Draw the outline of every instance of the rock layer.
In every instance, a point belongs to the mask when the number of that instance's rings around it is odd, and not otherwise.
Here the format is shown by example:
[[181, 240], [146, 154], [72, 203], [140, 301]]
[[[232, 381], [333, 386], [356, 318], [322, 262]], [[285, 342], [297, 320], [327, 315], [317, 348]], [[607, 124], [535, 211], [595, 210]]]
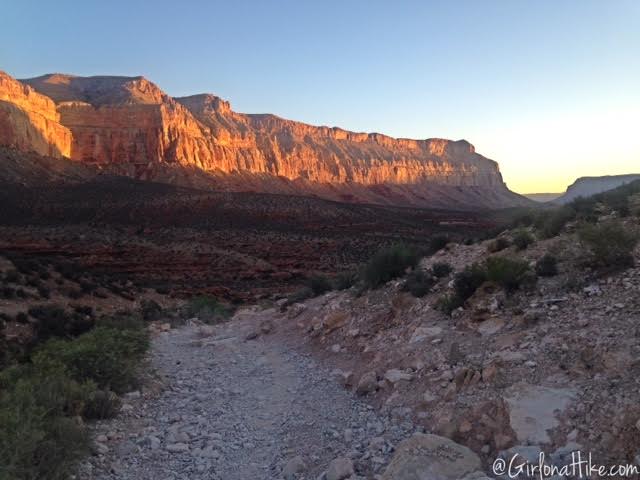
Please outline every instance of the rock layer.
[[[47, 107], [49, 123], [59, 122], [72, 132], [72, 144], [59, 152], [75, 160], [117, 168], [123, 173], [135, 177], [166, 181], [186, 176], [174, 173], [167, 175], [167, 166], [196, 168], [209, 173], [216, 188], [227, 190], [246, 190], [313, 195], [344, 201], [430, 206], [462, 205], [485, 206], [503, 206], [527, 203], [524, 199], [510, 192], [503, 182], [497, 163], [478, 154], [469, 142], [440, 139], [415, 140], [394, 138], [375, 133], [356, 133], [336, 128], [318, 127], [283, 119], [273, 115], [248, 115], [234, 112], [227, 101], [213, 95], [206, 94], [174, 99], [143, 77], [81, 77], [54, 74], [21, 81], [41, 93], [37, 95], [29, 86], [21, 88]], [[15, 135], [12, 130], [2, 127], [4, 135], [0, 143], [8, 144]]]
[[71, 157], [71, 133], [69, 129], [60, 124], [60, 116], [56, 109], [55, 103], [49, 98], [36, 92], [34, 89], [15, 80], [0, 70], [0, 145], [8, 145], [24, 151], [33, 151], [39, 154], [54, 157]]

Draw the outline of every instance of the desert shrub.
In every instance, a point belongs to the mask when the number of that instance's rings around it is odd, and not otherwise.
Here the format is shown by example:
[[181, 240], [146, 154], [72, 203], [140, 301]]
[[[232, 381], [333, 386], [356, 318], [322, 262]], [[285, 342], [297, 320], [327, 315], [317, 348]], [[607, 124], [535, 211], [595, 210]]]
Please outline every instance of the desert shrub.
[[144, 321], [155, 321], [161, 316], [162, 312], [162, 307], [158, 303], [151, 299], [143, 299], [140, 303], [140, 313]]
[[505, 237], [499, 237], [489, 243], [487, 247], [488, 252], [493, 253], [501, 251], [509, 247], [511, 242]]
[[84, 279], [83, 279], [79, 281], [79, 285], [82, 292], [85, 293], [90, 293], [94, 291], [98, 286], [94, 283], [88, 280]]
[[3, 287], [0, 291], [0, 298], [8, 299], [12, 299], [15, 298], [16, 294], [16, 290], [14, 288], [8, 287]]
[[455, 295], [462, 303], [474, 294], [475, 292], [487, 279], [486, 271], [480, 264], [474, 264], [455, 274], [454, 281], [454, 287]]
[[421, 297], [428, 293], [435, 282], [435, 280], [431, 274], [420, 269], [416, 269], [408, 274], [402, 286], [402, 290], [410, 292], [415, 297]]
[[591, 196], [592, 197], [578, 197], [569, 203], [569, 207], [576, 212], [576, 218], [587, 221], [596, 221], [598, 214], [596, 210], [598, 203], [595, 197]]
[[88, 441], [84, 430], [72, 417], [81, 414], [86, 401], [94, 387], [91, 383], [80, 384], [68, 378], [60, 368], [39, 372], [30, 367], [12, 367], [4, 371], [0, 380], [3, 388], [0, 394], [0, 472], [0, 478], [33, 480], [42, 479], [62, 480], [68, 478], [72, 466], [87, 450]]
[[24, 312], [18, 312], [20, 313], [16, 314], [15, 320], [16, 322], [24, 324], [28, 323], [29, 318], [27, 314]]
[[456, 309], [462, 306], [464, 302], [459, 296], [455, 295], [444, 295], [437, 300], [435, 306], [436, 309], [441, 311], [449, 316]]
[[87, 399], [83, 411], [83, 416], [88, 419], [106, 419], [115, 417], [119, 411], [121, 406], [120, 398], [114, 393], [108, 390], [95, 390]]
[[358, 280], [358, 275], [354, 272], [340, 272], [335, 278], [333, 283], [335, 290], [345, 290], [350, 288], [356, 284]]
[[143, 330], [146, 326], [143, 320], [137, 315], [127, 310], [123, 310], [113, 314], [101, 316], [96, 322], [96, 326], [106, 328], [116, 329]]
[[545, 212], [538, 217], [535, 225], [543, 238], [550, 238], [558, 235], [569, 221], [576, 219], [576, 211], [568, 205], [554, 209], [549, 212]]
[[81, 315], [88, 316], [93, 316], [93, 307], [86, 305], [76, 305], [72, 307], [74, 312]]
[[443, 248], [448, 244], [450, 240], [448, 236], [439, 234], [441, 235], [435, 235], [430, 238], [428, 248], [430, 254], [436, 253]]
[[434, 307], [448, 314], [457, 308], [463, 306], [464, 302], [475, 293], [475, 292], [487, 279], [487, 275], [485, 267], [480, 264], [474, 264], [466, 267], [455, 275], [453, 283], [454, 289], [453, 293], [439, 298]]
[[314, 296], [319, 296], [333, 289], [330, 280], [326, 276], [322, 275], [314, 275], [309, 278], [308, 282], [308, 288], [312, 291]]
[[37, 289], [38, 293], [39, 294], [41, 298], [48, 299], [50, 298], [50, 289], [43, 285], [39, 285]]
[[65, 294], [68, 298], [76, 300], [81, 298], [84, 296], [85, 292], [82, 290], [78, 288], [68, 288], [65, 292]]
[[504, 288], [507, 292], [511, 292], [519, 288], [525, 279], [526, 275], [529, 270], [529, 264], [525, 261], [498, 256], [488, 258], [485, 263], [486, 275], [487, 280], [497, 283]]
[[38, 261], [33, 259], [19, 258], [15, 258], [11, 260], [18, 271], [24, 274], [29, 274], [33, 272], [39, 273], [43, 268]]
[[233, 315], [233, 308], [223, 304], [214, 297], [204, 295], [200, 296], [194, 297], [190, 300], [188, 307], [188, 313], [192, 316], [196, 316], [207, 323], [218, 323], [226, 320]]
[[135, 386], [135, 367], [148, 348], [149, 340], [145, 329], [117, 329], [99, 326], [88, 332], [81, 335], [73, 340], [51, 339], [39, 348], [32, 357], [33, 365], [42, 370], [46, 370], [52, 365], [62, 365], [73, 379], [79, 382], [92, 381], [101, 389], [109, 389], [119, 393]]
[[554, 276], [558, 274], [557, 263], [556, 257], [550, 254], [545, 254], [537, 261], [535, 267], [535, 271], [538, 276], [545, 277], [549, 277]]
[[536, 212], [530, 209], [522, 210], [524, 209], [517, 209], [511, 213], [511, 217], [508, 223], [512, 228], [521, 227], [527, 227], [532, 226], [536, 218]]
[[285, 305], [291, 305], [302, 302], [314, 296], [313, 292], [309, 287], [304, 287], [290, 294], [287, 298]]
[[22, 277], [18, 271], [14, 269], [13, 269], [11, 270], [10, 270], [5, 273], [4, 280], [9, 283], [13, 283], [20, 284], [22, 280]]
[[436, 262], [432, 265], [431, 270], [435, 277], [440, 278], [445, 277], [451, 273], [453, 269], [449, 263], [443, 262]]
[[76, 313], [69, 313], [65, 309], [58, 305], [40, 305], [32, 307], [28, 310], [28, 314], [32, 317], [38, 320], [37, 327], [37, 335], [40, 340], [45, 340], [54, 336], [58, 337], [75, 336], [79, 335], [91, 329], [94, 323], [92, 319], [88, 319], [84, 316]]
[[563, 283], [563, 288], [568, 291], [578, 291], [582, 289], [586, 284], [584, 276], [575, 274], [576, 273], [570, 273], [565, 279]]
[[619, 268], [625, 268], [633, 265], [633, 251], [639, 239], [638, 232], [634, 229], [625, 226], [617, 221], [612, 221], [596, 225], [587, 225], [581, 228], [579, 232], [580, 240], [585, 244], [592, 254], [592, 266], [601, 267], [614, 269]]
[[159, 294], [163, 295], [167, 295], [170, 293], [170, 289], [166, 286], [157, 286], [156, 288], [155, 286], [155, 291]]
[[529, 232], [525, 230], [518, 230], [513, 237], [513, 243], [518, 250], [525, 250], [529, 245], [533, 244], [535, 240], [533, 236]]
[[26, 278], [25, 285], [30, 287], [37, 288], [42, 285], [42, 283], [39, 278], [40, 277], [34, 276], [30, 276]]
[[397, 277], [403, 276], [407, 269], [415, 267], [419, 261], [419, 257], [414, 250], [404, 245], [398, 244], [378, 251], [364, 267], [362, 275], [365, 286], [369, 288], [376, 288]]
[[27, 298], [27, 293], [24, 289], [20, 288], [19, 288], [15, 290], [16, 297], [23, 299]]
[[65, 262], [61, 262], [56, 265], [55, 268], [62, 277], [72, 280], [79, 278], [79, 270], [76, 266], [71, 263]]

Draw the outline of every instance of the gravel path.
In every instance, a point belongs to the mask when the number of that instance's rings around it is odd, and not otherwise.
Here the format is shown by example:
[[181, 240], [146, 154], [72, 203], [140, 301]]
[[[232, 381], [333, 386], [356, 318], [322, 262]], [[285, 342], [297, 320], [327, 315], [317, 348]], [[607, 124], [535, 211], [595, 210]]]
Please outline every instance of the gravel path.
[[130, 394], [123, 412], [117, 419], [95, 426], [94, 456], [84, 466], [78, 478], [156, 480], [191, 479], [249, 480], [291, 478], [315, 479], [324, 477], [330, 462], [339, 457], [347, 457], [353, 462], [356, 474], [352, 478], [372, 478], [389, 460], [394, 444], [414, 430], [409, 421], [390, 422], [336, 382], [306, 354], [293, 350], [279, 335], [263, 335], [251, 340], [245, 340], [255, 322], [232, 321], [203, 336], [202, 327], [188, 326], [160, 334], [153, 342], [152, 365], [164, 378], [165, 390], [152, 398]]

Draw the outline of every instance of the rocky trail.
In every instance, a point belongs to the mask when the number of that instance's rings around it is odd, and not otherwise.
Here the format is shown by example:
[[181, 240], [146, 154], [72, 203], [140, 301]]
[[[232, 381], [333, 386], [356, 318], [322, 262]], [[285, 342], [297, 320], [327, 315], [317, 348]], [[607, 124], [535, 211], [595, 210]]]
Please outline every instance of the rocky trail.
[[396, 443], [413, 432], [413, 423], [402, 419], [395, 422], [379, 417], [373, 408], [331, 379], [331, 375], [306, 354], [287, 344], [285, 336], [276, 334], [255, 336], [256, 321], [238, 319], [217, 327], [189, 325], [161, 333], [153, 340], [151, 365], [163, 379], [162, 393], [134, 392], [128, 395], [122, 414], [114, 420], [100, 423], [94, 429], [94, 455], [83, 466], [78, 478], [113, 479], [218, 479], [231, 480], [299, 478], [338, 480], [345, 478], [371, 478], [386, 465]]

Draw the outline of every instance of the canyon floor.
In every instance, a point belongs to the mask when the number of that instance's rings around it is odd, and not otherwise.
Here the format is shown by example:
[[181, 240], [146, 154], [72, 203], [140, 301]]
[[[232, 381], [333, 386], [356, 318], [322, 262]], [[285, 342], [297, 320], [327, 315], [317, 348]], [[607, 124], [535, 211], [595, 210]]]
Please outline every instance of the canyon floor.
[[[150, 363], [162, 382], [161, 391], [146, 389], [129, 395], [121, 416], [114, 420], [103, 422], [94, 427], [95, 455], [85, 464], [78, 478], [111, 479], [219, 479], [232, 480], [290, 478], [317, 478], [333, 464], [333, 474], [353, 472], [354, 464], [359, 474], [370, 475], [380, 471], [389, 460], [393, 445], [412, 433], [415, 427], [411, 421], [399, 419], [392, 421], [334, 381], [330, 372], [317, 363], [286, 331], [272, 331], [274, 324], [264, 317], [241, 313], [230, 322], [217, 327], [189, 325], [156, 334]], [[329, 478], [346, 478], [340, 474]]]

